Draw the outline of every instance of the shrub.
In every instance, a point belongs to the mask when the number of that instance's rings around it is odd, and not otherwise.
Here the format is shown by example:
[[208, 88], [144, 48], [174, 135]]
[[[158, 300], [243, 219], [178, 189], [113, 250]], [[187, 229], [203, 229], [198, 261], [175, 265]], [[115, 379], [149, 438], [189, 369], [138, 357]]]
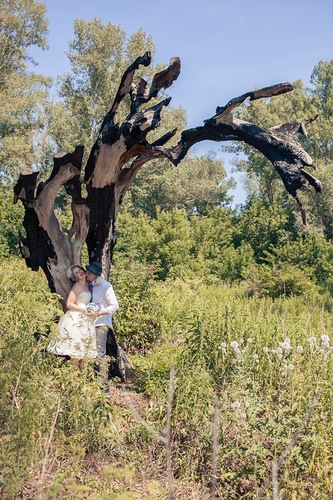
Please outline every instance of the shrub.
[[265, 264], [260, 265], [254, 265], [244, 270], [243, 276], [244, 278], [244, 289], [249, 295], [268, 296], [273, 297], [309, 294], [315, 293], [316, 287], [307, 272], [296, 267], [290, 264], [269, 266]]

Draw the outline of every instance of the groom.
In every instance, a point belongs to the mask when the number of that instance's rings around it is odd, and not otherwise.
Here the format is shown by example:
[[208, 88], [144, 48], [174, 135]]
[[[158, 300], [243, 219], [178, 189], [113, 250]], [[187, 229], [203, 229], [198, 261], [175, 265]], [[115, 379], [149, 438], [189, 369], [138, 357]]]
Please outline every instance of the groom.
[[99, 375], [102, 385], [102, 390], [107, 393], [109, 392], [108, 377], [108, 366], [106, 358], [106, 352], [108, 328], [112, 328], [112, 316], [119, 308], [118, 302], [111, 284], [101, 276], [102, 274], [102, 267], [100, 263], [96, 261], [86, 266], [86, 275], [87, 279], [91, 284], [90, 288], [91, 294], [91, 302], [96, 303], [99, 309], [97, 313], [98, 317], [95, 322], [96, 334], [97, 358]]

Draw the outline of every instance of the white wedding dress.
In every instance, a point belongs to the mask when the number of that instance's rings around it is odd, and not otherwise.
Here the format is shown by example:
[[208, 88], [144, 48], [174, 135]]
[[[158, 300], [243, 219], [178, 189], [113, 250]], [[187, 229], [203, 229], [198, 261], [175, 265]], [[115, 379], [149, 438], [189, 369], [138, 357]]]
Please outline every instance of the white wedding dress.
[[[47, 350], [57, 355], [68, 356], [75, 358], [97, 358], [96, 341], [96, 337], [94, 321], [94, 317], [89, 317], [82, 313], [72, 310], [68, 310], [60, 320], [58, 324], [58, 333], [56, 338], [48, 344]], [[81, 292], [77, 297], [75, 303], [80, 306], [85, 306], [90, 302], [91, 296], [89, 292]]]

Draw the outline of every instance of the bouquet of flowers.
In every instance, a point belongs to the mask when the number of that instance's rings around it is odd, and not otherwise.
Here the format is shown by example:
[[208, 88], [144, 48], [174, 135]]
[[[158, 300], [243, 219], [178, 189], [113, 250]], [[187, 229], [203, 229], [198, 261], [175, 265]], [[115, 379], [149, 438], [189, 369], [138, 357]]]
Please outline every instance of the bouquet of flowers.
[[97, 313], [99, 309], [98, 305], [92, 302], [90, 303], [86, 306], [87, 311]]

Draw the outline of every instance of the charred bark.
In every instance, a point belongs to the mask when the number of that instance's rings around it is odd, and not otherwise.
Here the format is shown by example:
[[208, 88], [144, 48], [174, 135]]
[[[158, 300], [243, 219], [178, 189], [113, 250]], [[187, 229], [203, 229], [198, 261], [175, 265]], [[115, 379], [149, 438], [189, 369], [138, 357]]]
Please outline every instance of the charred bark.
[[[21, 251], [28, 267], [36, 271], [40, 266], [47, 276], [50, 289], [65, 298], [70, 288], [65, 271], [72, 264], [80, 264], [82, 248], [86, 242], [90, 260], [97, 260], [102, 263], [104, 274], [108, 275], [114, 246], [116, 242], [116, 220], [123, 199], [143, 164], [154, 159], [168, 158], [175, 166], [181, 161], [193, 145], [203, 140], [222, 141], [242, 141], [252, 146], [268, 158], [280, 175], [287, 190], [300, 205], [304, 224], [306, 216], [296, 191], [304, 187], [312, 186], [317, 192], [321, 190], [321, 183], [304, 168], [315, 167], [312, 159], [294, 137], [298, 133], [306, 133], [305, 126], [312, 120], [306, 120], [301, 123], [285, 124], [265, 130], [256, 125], [233, 117], [232, 111], [245, 101], [276, 96], [293, 90], [292, 84], [286, 83], [272, 86], [244, 94], [231, 100], [225, 106], [217, 108], [214, 116], [204, 121], [204, 125], [183, 131], [177, 145], [166, 147], [167, 143], [174, 137], [176, 130], [172, 130], [151, 144], [147, 139], [147, 133], [159, 126], [163, 107], [168, 106], [171, 98], [165, 99], [150, 107], [142, 108], [162, 90], [168, 88], [180, 74], [180, 62], [178, 58], [172, 58], [168, 67], [155, 75], [150, 85], [141, 78], [134, 82], [135, 73], [140, 65], [147, 66], [151, 63], [150, 53], [146, 53], [131, 64], [123, 76], [116, 96], [111, 108], [105, 117], [81, 178], [83, 146], [78, 146], [73, 153], [55, 155], [53, 171], [47, 181], [36, 186], [38, 173], [22, 174], [15, 187], [15, 202], [21, 200], [25, 208], [24, 227], [27, 235], [21, 238]], [[73, 225], [68, 231], [59, 223], [54, 210], [55, 197], [63, 185], [72, 202]], [[130, 98], [129, 114], [121, 125], [116, 120], [118, 106], [127, 94]], [[81, 192], [81, 185], [84, 181], [88, 195], [83, 199]]]

